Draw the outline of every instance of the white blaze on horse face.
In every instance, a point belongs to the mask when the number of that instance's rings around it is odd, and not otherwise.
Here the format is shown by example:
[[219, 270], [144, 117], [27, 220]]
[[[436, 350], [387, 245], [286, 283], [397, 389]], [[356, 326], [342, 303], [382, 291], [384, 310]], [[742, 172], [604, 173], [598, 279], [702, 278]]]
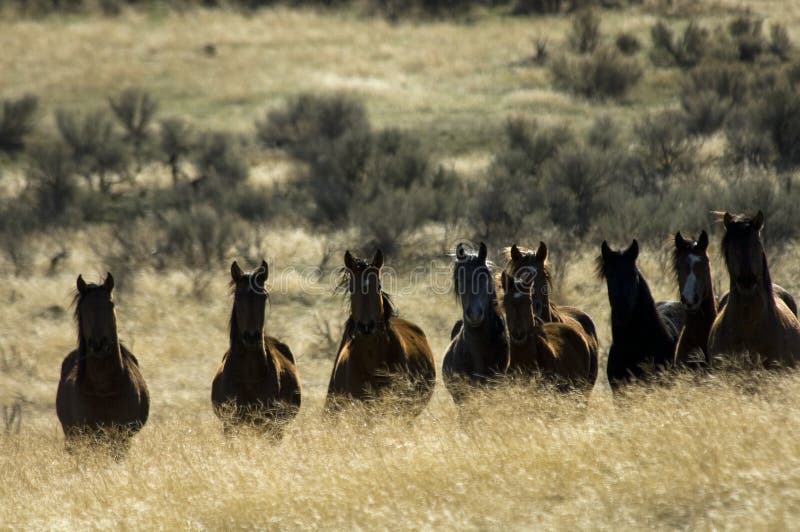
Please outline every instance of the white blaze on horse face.
[[695, 272], [695, 265], [701, 261], [700, 258], [690, 254], [689, 259], [689, 273], [682, 291], [682, 296], [685, 302], [690, 305], [695, 305], [699, 302], [695, 300], [697, 297], [696, 290], [697, 278]]

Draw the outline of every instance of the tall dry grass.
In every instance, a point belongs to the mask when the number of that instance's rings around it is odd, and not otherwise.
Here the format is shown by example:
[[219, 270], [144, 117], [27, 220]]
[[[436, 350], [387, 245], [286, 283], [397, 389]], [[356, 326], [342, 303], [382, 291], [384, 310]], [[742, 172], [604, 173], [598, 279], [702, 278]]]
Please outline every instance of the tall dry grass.
[[[9, 277], [0, 289], [3, 354], [11, 362], [0, 366], [0, 404], [22, 403], [21, 432], [0, 435], [0, 525], [13, 528], [228, 528], [236, 527], [358, 529], [703, 528], [791, 528], [800, 518], [799, 376], [795, 375], [720, 375], [696, 381], [686, 376], [670, 387], [633, 389], [625, 400], [612, 403], [603, 372], [587, 408], [579, 397], [565, 397], [519, 384], [487, 393], [459, 413], [440, 381], [430, 407], [414, 422], [394, 415], [390, 404], [381, 416], [358, 408], [332, 423], [320, 413], [334, 353], [316, 353], [315, 325], [320, 314], [339, 326], [346, 312], [342, 298], [331, 294], [308, 297], [295, 277], [284, 281], [285, 291], [273, 294], [267, 328], [294, 349], [305, 388], [300, 415], [279, 444], [248, 433], [225, 439], [210, 406], [210, 380], [226, 345], [226, 327], [230, 306], [227, 269], [221, 266], [200, 295], [194, 287], [195, 271], [138, 271], [132, 290], [119, 294], [118, 311], [121, 333], [138, 357], [153, 398], [150, 422], [134, 439], [129, 456], [118, 463], [101, 453], [66, 454], [53, 403], [60, 361], [76, 340], [68, 303], [77, 272], [100, 275], [102, 259], [86, 251], [102, 234], [56, 235], [76, 243], [61, 272], [47, 276], [43, 241], [26, 276]], [[439, 368], [458, 309], [449, 294], [433, 294], [425, 283], [396, 298], [403, 316], [420, 323], [429, 336]], [[610, 341], [605, 286], [593, 275], [593, 251], [587, 250], [567, 268], [557, 300], [578, 304], [595, 316], [605, 352]], [[289, 230], [265, 236], [275, 286], [281, 266], [318, 262], [322, 250], [314, 234]], [[641, 266], [660, 300], [676, 289], [656, 250], [644, 249]], [[775, 255], [775, 279], [796, 290], [797, 269], [793, 254]], [[715, 273], [722, 283], [726, 278], [715, 263]]]

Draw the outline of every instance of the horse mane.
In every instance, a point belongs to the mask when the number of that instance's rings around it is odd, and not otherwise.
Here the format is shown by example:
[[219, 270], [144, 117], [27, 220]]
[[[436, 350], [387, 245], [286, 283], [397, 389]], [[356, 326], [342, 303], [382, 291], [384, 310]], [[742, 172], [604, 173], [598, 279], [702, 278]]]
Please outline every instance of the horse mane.
[[[349, 293], [350, 284], [352, 277], [352, 272], [346, 267], [341, 267], [338, 272], [338, 279], [334, 288], [334, 293], [340, 293], [345, 299]], [[381, 289], [380, 291], [384, 313], [384, 319], [389, 320], [390, 318], [399, 316], [399, 311], [390, 294]], [[356, 258], [358, 264], [365, 267], [370, 264], [364, 259]], [[348, 325], [352, 319], [348, 318]]]
[[[506, 247], [502, 249], [503, 255], [507, 262], [506, 267], [507, 273], [515, 275], [518, 270], [526, 266], [526, 264], [514, 260], [511, 255], [511, 247]], [[522, 254], [523, 260], [536, 256], [536, 251], [522, 246], [517, 246], [517, 248], [520, 252]], [[550, 283], [552, 278], [551, 271], [548, 261], [545, 259], [542, 269], [546, 281]]]
[[[721, 243], [721, 252], [727, 263], [727, 252], [734, 238], [742, 236], [748, 231], [755, 230], [753, 226], [754, 216], [740, 214], [732, 215], [733, 219], [725, 231]], [[761, 243], [761, 257], [763, 264], [764, 275], [763, 276], [763, 287], [769, 295], [773, 293], [773, 287], [766, 254], [760, 235], [757, 235], [759, 243]]]
[[599, 280], [606, 280], [608, 272], [606, 264], [602, 254], [595, 259], [595, 272]]

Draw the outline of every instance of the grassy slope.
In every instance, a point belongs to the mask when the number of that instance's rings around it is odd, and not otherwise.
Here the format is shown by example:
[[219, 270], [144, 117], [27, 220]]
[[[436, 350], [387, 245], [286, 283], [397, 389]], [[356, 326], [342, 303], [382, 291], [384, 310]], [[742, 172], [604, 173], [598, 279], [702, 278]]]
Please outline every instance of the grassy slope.
[[[800, 389], [796, 376], [776, 380], [776, 392], [744, 391], [740, 383], [718, 382], [697, 389], [687, 384], [638, 397], [629, 409], [609, 409], [602, 382], [586, 419], [575, 419], [571, 405], [541, 394], [524, 400], [517, 389], [485, 401], [471, 425], [462, 425], [441, 385], [429, 410], [413, 426], [395, 420], [364, 427], [357, 413], [334, 428], [318, 421], [332, 353], [315, 354], [317, 314], [337, 325], [343, 318], [342, 302], [328, 292], [314, 298], [303, 294], [297, 274], [286, 277], [286, 289], [274, 294], [268, 329], [287, 340], [297, 353], [307, 398], [301, 417], [278, 447], [248, 436], [224, 442], [209, 409], [209, 381], [225, 346], [229, 304], [226, 268], [213, 273], [204, 300], [192, 297], [192, 285], [205, 278], [196, 272], [138, 273], [135, 292], [121, 295], [118, 309], [122, 335], [138, 355], [153, 396], [152, 420], [136, 440], [129, 461], [109, 465], [100, 457], [66, 458], [52, 404], [60, 360], [74, 344], [74, 328], [67, 308], [76, 273], [98, 275], [106, 269], [95, 250], [103, 248], [103, 232], [41, 236], [32, 268], [23, 276], [7, 275], [0, 287], [0, 404], [9, 404], [18, 393], [26, 399], [21, 435], [0, 437], [0, 523], [26, 527], [162, 527], [256, 525], [276, 527], [397, 528], [442, 527], [505, 528], [502, 524], [571, 527], [654, 525], [659, 528], [724, 525], [787, 526], [799, 519], [796, 395]], [[531, 36], [546, 36], [555, 50], [563, 46], [566, 19], [517, 20], [488, 17], [471, 26], [448, 23], [390, 26], [376, 20], [278, 10], [245, 18], [231, 13], [199, 13], [164, 17], [129, 14], [120, 19], [58, 19], [0, 22], [0, 97], [31, 91], [41, 96], [45, 109], [95, 107], [117, 89], [134, 83], [152, 90], [162, 102], [162, 114], [187, 114], [199, 124], [250, 132], [254, 117], [300, 90], [353, 90], [365, 97], [376, 124], [408, 127], [429, 136], [443, 155], [485, 164], [503, 119], [513, 112], [581, 126], [597, 113], [608, 112], [631, 119], [646, 109], [668, 103], [674, 93], [674, 71], [650, 72], [625, 105], [592, 105], [550, 90], [546, 70], [509, 66], [531, 52]], [[433, 294], [426, 283], [396, 298], [404, 315], [422, 325], [440, 362], [457, 309], [449, 296]], [[593, 248], [571, 262], [558, 298], [585, 307], [596, 319], [606, 348], [609, 337], [605, 289], [592, 273]], [[264, 228], [263, 241], [275, 277], [282, 266], [318, 264], [325, 242], [305, 231]], [[643, 250], [643, 268], [659, 299], [671, 296], [675, 286], [653, 249]], [[634, 30], [646, 43], [651, 17], [622, 11], [604, 16], [604, 28]], [[800, 285], [795, 249], [771, 263], [776, 280], [796, 293]], [[797, 39], [800, 10], [788, 3], [763, 2], [764, 12], [778, 13]], [[50, 253], [63, 240], [73, 253], [59, 274], [45, 275]], [[336, 235], [334, 265], [349, 242], [346, 235]], [[218, 55], [208, 58], [201, 49], [214, 42]], [[717, 257], [714, 268], [720, 285], [725, 280]]]

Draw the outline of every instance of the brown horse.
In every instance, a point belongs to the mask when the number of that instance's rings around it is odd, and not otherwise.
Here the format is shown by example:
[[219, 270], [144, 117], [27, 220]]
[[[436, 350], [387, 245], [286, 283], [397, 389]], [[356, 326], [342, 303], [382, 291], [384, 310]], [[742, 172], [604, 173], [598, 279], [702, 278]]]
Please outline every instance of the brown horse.
[[63, 360], [56, 398], [56, 411], [69, 445], [83, 435], [91, 436], [97, 441], [110, 440], [121, 445], [122, 451], [126, 448], [132, 435], [142, 428], [147, 420], [149, 412], [149, 393], [134, 355], [121, 344], [118, 337], [116, 316], [112, 293], [115, 284], [112, 275], [108, 273], [102, 285], [87, 284], [79, 274], [77, 281], [77, 293], [75, 297], [75, 316], [78, 332], [78, 347]]
[[709, 334], [708, 353], [712, 362], [742, 355], [749, 355], [758, 359], [767, 367], [794, 366], [800, 356], [800, 323], [784, 301], [775, 296], [765, 253], [760, 236], [764, 223], [764, 214], [760, 211], [753, 217], [724, 213], [725, 234], [722, 241], [722, 250], [730, 278], [730, 294], [727, 303], [720, 311]]
[[297, 414], [301, 404], [301, 384], [293, 355], [288, 346], [265, 333], [265, 308], [268, 297], [265, 286], [268, 275], [268, 267], [265, 260], [254, 272], [244, 273], [235, 260], [231, 267], [231, 283], [234, 297], [229, 326], [230, 333], [229, 348], [224, 355], [212, 383], [211, 398], [214, 411], [222, 420], [226, 432], [236, 425], [249, 425], [271, 433], [277, 437], [281, 436], [283, 426]]
[[406, 400], [410, 403], [408, 414], [417, 415], [425, 408], [433, 393], [436, 376], [434, 358], [423, 330], [413, 323], [397, 316], [397, 312], [388, 294], [382, 290], [380, 279], [384, 258], [381, 250], [377, 250], [370, 262], [353, 256], [348, 250], [345, 254], [340, 288], [350, 294], [350, 314], [344, 326], [344, 331], [330, 379], [325, 408], [330, 412], [338, 411], [347, 400], [368, 401], [386, 393], [396, 392], [395, 398]]
[[534, 315], [531, 290], [525, 288], [524, 283], [513, 278], [504, 271], [501, 274], [501, 281], [504, 291], [503, 302], [510, 339], [510, 372], [516, 372], [524, 376], [540, 374], [547, 379], [553, 381], [565, 390], [576, 388], [591, 391], [597, 376], [597, 352], [590, 349], [583, 330], [579, 325], [566, 322], [545, 322]]
[[[513, 278], [522, 283], [523, 288], [531, 291], [533, 308], [536, 316], [545, 322], [562, 323], [579, 326], [592, 353], [591, 360], [593, 364], [597, 364], [599, 348], [595, 324], [589, 315], [575, 307], [556, 305], [550, 298], [552, 291], [551, 275], [549, 266], [547, 261], [548, 251], [546, 244], [540, 241], [539, 247], [537, 251], [521, 248], [514, 244], [506, 252], [507, 263], [505, 271]], [[595, 376], [590, 381], [594, 382], [598, 371], [596, 365], [592, 370]]]
[[681, 331], [675, 353], [675, 366], [696, 369], [708, 365], [709, 361], [707, 350], [709, 333], [717, 315], [717, 303], [714, 295], [709, 258], [707, 252], [709, 241], [707, 232], [703, 229], [697, 241], [683, 238], [679, 231], [675, 236], [675, 247], [673, 253], [673, 266], [678, 282], [681, 303], [686, 313], [685, 323]]
[[477, 386], [487, 384], [490, 380], [507, 371], [510, 362], [509, 343], [505, 322], [500, 311], [492, 275], [487, 262], [487, 247], [481, 242], [478, 253], [468, 253], [462, 243], [457, 246], [453, 276], [455, 294], [459, 298], [462, 309], [462, 320], [456, 323], [451, 336], [452, 340], [443, 360], [443, 377], [446, 385], [456, 403], [462, 402], [466, 397], [468, 386]]

